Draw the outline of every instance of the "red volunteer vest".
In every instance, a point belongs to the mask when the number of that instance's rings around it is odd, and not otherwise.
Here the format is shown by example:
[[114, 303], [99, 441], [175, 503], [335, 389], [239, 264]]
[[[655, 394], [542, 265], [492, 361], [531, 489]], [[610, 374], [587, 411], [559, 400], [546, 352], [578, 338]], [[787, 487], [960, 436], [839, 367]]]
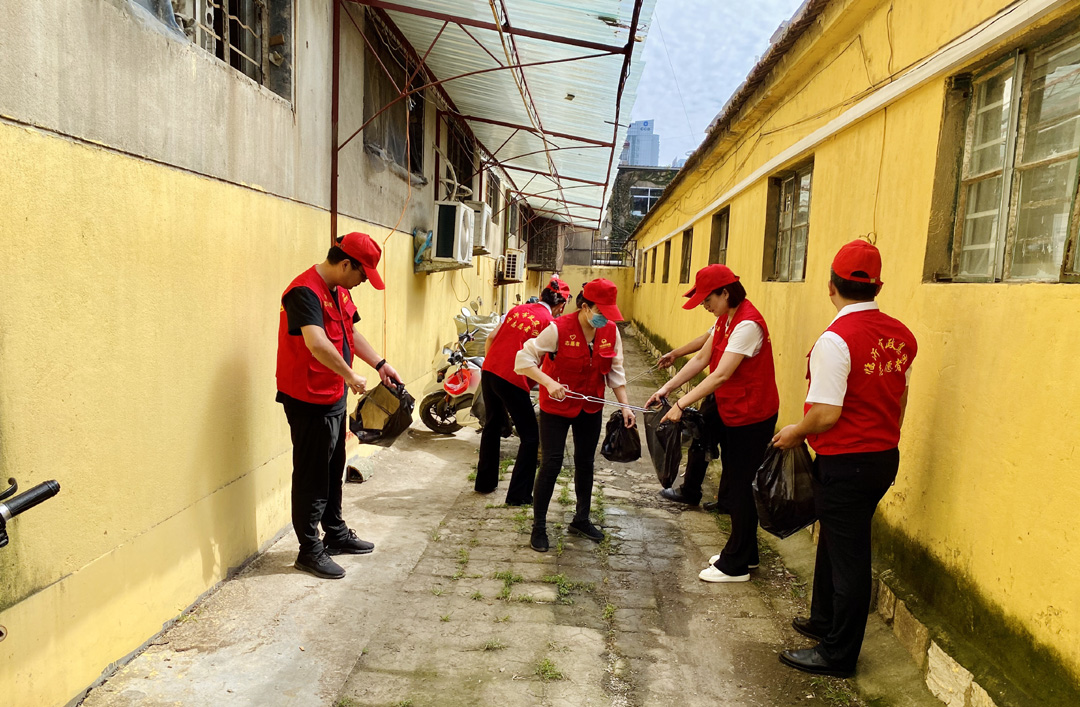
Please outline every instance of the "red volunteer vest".
[[518, 305], [510, 310], [494, 338], [489, 341], [483, 368], [484, 373], [491, 373], [528, 392], [534, 384], [531, 380], [514, 372], [515, 357], [527, 341], [539, 335], [554, 319], [549, 309], [542, 303]]
[[[575, 392], [603, 399], [605, 392], [605, 376], [610, 372], [615, 354], [617, 331], [615, 323], [611, 322], [595, 332], [591, 354], [576, 311], [554, 319], [558, 332], [558, 346], [555, 357], [546, 357], [542, 369], [546, 374]], [[603, 409], [603, 404], [567, 398], [561, 401], [552, 400], [542, 385], [539, 390], [539, 403], [542, 411], [565, 417], [575, 417], [582, 412], [595, 413]]]
[[[906, 372], [917, 354], [917, 342], [908, 328], [899, 321], [876, 310], [851, 313], [837, 319], [827, 330], [838, 334], [848, 346], [851, 364], [841, 415], [836, 424], [823, 434], [808, 436], [807, 441], [818, 454], [830, 455], [891, 450], [897, 446], [900, 438], [900, 399], [906, 387]], [[804, 414], [812, 405], [805, 404]], [[808, 365], [807, 380], [811, 376]]]
[[710, 371], [715, 371], [727, 347], [730, 335], [738, 323], [748, 320], [759, 325], [763, 333], [762, 348], [756, 356], [744, 358], [730, 379], [715, 391], [717, 406], [721, 418], [725, 425], [734, 427], [747, 425], [767, 420], [779, 411], [779, 398], [776, 382], [771, 341], [766, 323], [760, 313], [749, 300], [745, 300], [736, 308], [734, 316], [725, 328], [718, 320], [713, 337], [713, 346], [710, 359]]
[[[277, 367], [276, 377], [278, 390], [296, 399], [315, 404], [330, 405], [339, 401], [344, 392], [344, 379], [317, 361], [306, 346], [303, 337], [289, 334], [287, 316], [282, 303], [279, 321]], [[344, 355], [344, 342], [347, 335], [350, 352], [354, 353], [356, 349], [353, 341], [353, 318], [357, 310], [346, 288], [337, 288], [339, 305], [335, 306], [333, 297], [327, 284], [313, 266], [293, 280], [282, 294], [282, 300], [295, 287], [306, 287], [316, 294], [322, 305], [323, 325], [328, 337], [340, 354]]]

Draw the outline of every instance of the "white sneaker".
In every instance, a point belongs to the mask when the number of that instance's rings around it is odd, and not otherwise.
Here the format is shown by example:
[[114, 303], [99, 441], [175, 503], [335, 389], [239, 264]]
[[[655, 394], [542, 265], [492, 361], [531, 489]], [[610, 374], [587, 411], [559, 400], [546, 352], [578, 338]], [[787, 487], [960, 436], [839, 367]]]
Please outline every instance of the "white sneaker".
[[716, 583], [726, 583], [747, 582], [750, 578], [749, 574], [734, 576], [728, 575], [715, 568], [714, 565], [706, 568], [699, 573], [699, 579], [707, 582]]
[[[721, 555], [718, 554], [713, 556], [709, 559], [708, 566], [712, 566], [717, 562]], [[759, 568], [759, 564], [748, 565], [748, 569], [755, 569]]]

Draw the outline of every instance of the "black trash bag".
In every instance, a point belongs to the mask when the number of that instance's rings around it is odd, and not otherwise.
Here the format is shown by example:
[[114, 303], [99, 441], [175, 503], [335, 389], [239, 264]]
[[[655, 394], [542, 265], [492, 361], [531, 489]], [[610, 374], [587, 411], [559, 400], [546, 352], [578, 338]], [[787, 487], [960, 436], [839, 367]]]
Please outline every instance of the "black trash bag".
[[682, 458], [682, 447], [704, 436], [704, 421], [700, 412], [692, 408], [685, 410], [679, 422], [660, 422], [672, 406], [667, 399], [662, 399], [659, 405], [644, 413], [647, 446], [659, 480], [663, 488], [670, 488], [679, 475]]
[[612, 462], [627, 463], [637, 461], [641, 456], [641, 445], [639, 432], [637, 426], [630, 428], [625, 427], [622, 410], [618, 410], [612, 413], [606, 426], [606, 435], [601, 448], [601, 453], [605, 459]]
[[402, 384], [393, 384], [389, 387], [381, 383], [361, 396], [354, 413], [349, 418], [349, 428], [362, 443], [388, 447], [412, 424], [415, 401]]
[[760, 524], [763, 529], [780, 538], [785, 538], [808, 526], [817, 520], [815, 511], [812, 484], [812, 461], [807, 447], [804, 443], [794, 449], [779, 450], [770, 444], [761, 467], [757, 470], [752, 485]]

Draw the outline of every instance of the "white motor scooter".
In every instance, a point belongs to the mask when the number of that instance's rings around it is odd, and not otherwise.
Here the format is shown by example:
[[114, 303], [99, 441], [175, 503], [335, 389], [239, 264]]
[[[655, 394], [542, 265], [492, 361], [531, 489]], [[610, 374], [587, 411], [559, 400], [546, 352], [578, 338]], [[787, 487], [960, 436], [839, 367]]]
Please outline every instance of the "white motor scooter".
[[468, 308], [461, 308], [466, 324], [465, 330], [454, 343], [445, 345], [432, 363], [437, 373], [435, 381], [425, 389], [419, 408], [420, 419], [433, 431], [444, 434], [453, 434], [465, 426], [482, 427], [482, 397], [480, 393], [480, 385], [484, 356], [468, 356], [466, 344], [475, 340], [475, 335], [479, 327], [469, 330], [470, 319], [476, 317]]

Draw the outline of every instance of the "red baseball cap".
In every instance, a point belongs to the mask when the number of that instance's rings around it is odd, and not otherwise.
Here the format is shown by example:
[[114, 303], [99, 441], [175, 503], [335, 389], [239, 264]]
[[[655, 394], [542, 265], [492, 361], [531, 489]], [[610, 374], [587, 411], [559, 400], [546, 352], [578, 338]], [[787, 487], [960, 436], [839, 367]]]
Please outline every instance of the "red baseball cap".
[[684, 309], [691, 310], [698, 306], [715, 290], [739, 281], [739, 277], [729, 268], [725, 265], [719, 264], [713, 264], [701, 269], [696, 273], [694, 287], [685, 293], [684, 297], [691, 298], [683, 305]]
[[584, 284], [583, 295], [585, 299], [595, 304], [597, 308], [604, 317], [610, 321], [622, 321], [623, 317], [616, 304], [617, 296], [617, 287], [613, 282], [607, 279], [599, 278]]
[[377, 269], [381, 256], [381, 248], [368, 234], [353, 232], [344, 236], [338, 245], [350, 258], [359, 262], [363, 268], [368, 280], [376, 290], [385, 290], [385, 285]]
[[832, 265], [832, 271], [838, 276], [844, 279], [863, 283], [882, 284], [880, 277], [882, 264], [880, 253], [876, 246], [863, 239], [856, 239], [842, 246], [834, 258]]
[[568, 284], [556, 277], [553, 276], [547, 287], [563, 297], [564, 299], [569, 300], [570, 296], [570, 288]]

